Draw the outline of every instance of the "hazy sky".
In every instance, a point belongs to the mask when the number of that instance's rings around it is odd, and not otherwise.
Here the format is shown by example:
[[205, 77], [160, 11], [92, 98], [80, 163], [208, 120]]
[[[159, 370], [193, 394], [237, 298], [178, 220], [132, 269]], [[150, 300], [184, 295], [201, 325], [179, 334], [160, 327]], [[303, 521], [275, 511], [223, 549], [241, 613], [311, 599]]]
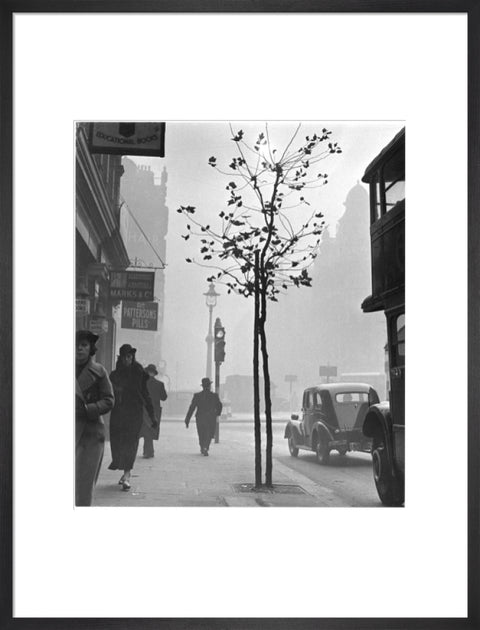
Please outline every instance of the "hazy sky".
[[[224, 189], [231, 178], [220, 174], [208, 164], [209, 156], [215, 156], [219, 166], [224, 165], [227, 172], [231, 158], [237, 156], [235, 144], [232, 140], [228, 122], [204, 123], [169, 123], [166, 128], [165, 158], [131, 158], [138, 164], [148, 164], [158, 177], [165, 166], [168, 172], [167, 201], [169, 217], [165, 295], [165, 317], [163, 337], [163, 355], [172, 386], [181, 389], [197, 389], [206, 367], [206, 337], [208, 325], [208, 312], [203, 294], [208, 288], [206, 278], [212, 272], [185, 262], [185, 257], [198, 254], [198, 247], [193, 239], [186, 242], [179, 236], [186, 233], [185, 218], [175, 211], [181, 205], [191, 205], [197, 208], [198, 216], [215, 226], [220, 210], [225, 209], [229, 193]], [[335, 233], [336, 224], [344, 211], [344, 202], [349, 191], [361, 178], [367, 165], [403, 126], [403, 122], [336, 122], [321, 121], [303, 123], [292, 146], [298, 148], [307, 136], [320, 131], [324, 127], [332, 131], [332, 140], [339, 143], [344, 153], [331, 156], [321, 164], [321, 170], [329, 175], [329, 184], [304, 195], [316, 209], [323, 212], [331, 234]], [[229, 374], [250, 374], [252, 359], [252, 328], [253, 300], [226, 294], [226, 289], [219, 285], [216, 291], [222, 294], [214, 311], [214, 317], [220, 317], [226, 329], [226, 360], [222, 370], [222, 379]], [[285, 147], [297, 127], [297, 122], [270, 122], [268, 125], [272, 146], [280, 151]], [[265, 123], [232, 123], [234, 131], [244, 130], [244, 140], [254, 142], [259, 132], [265, 130]]]

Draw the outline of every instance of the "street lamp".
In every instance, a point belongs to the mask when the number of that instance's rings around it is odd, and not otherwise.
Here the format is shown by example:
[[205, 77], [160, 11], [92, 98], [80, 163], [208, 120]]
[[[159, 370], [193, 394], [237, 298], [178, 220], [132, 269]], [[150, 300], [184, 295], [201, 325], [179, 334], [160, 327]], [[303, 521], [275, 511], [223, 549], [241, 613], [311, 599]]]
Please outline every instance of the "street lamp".
[[212, 377], [212, 347], [214, 339], [213, 335], [212, 326], [212, 317], [213, 309], [217, 303], [217, 298], [220, 294], [215, 291], [215, 286], [212, 281], [207, 292], [203, 294], [206, 298], [206, 304], [209, 309], [209, 324], [208, 333], [206, 338], [207, 348], [207, 354], [206, 375], [211, 381]]

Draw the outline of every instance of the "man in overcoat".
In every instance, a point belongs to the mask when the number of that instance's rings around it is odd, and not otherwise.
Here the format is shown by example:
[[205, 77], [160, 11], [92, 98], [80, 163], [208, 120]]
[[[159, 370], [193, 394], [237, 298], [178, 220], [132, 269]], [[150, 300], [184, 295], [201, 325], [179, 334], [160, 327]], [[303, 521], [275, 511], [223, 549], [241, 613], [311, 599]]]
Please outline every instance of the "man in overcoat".
[[77, 506], [88, 506], [92, 504], [94, 487], [97, 481], [104, 452], [105, 432], [104, 422], [101, 416], [110, 411], [114, 404], [114, 397], [112, 385], [105, 368], [100, 364], [92, 360], [96, 350], [95, 344], [99, 336], [87, 330], [81, 330], [76, 333], [76, 458], [75, 479], [76, 495], [75, 502]]
[[155, 365], [150, 364], [144, 369], [148, 375], [147, 388], [151, 398], [157, 423], [156, 428], [152, 428], [145, 410], [144, 415], [143, 423], [141, 428], [140, 437], [143, 437], [143, 458], [154, 458], [154, 447], [153, 440], [159, 440], [159, 430], [162, 412], [161, 401], [167, 400], [167, 394], [163, 382], [156, 379], [158, 372]]
[[217, 416], [221, 415], [222, 405], [217, 393], [211, 391], [211, 380], [206, 377], [201, 380], [202, 387], [202, 391], [195, 394], [194, 395], [186, 416], [185, 421], [186, 428], [188, 429], [191, 417], [195, 411], [197, 429], [201, 453], [205, 456], [208, 456], [209, 446], [215, 432]]

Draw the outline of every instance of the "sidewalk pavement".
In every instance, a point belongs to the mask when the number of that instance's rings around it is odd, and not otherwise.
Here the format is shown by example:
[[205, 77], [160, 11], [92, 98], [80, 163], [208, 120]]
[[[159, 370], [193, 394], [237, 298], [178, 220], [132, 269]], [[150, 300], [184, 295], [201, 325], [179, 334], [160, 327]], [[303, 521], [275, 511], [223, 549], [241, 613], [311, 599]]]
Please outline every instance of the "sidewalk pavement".
[[[211, 506], [216, 507], [330, 506], [334, 500], [329, 489], [321, 487], [302, 474], [275, 460], [275, 451], [285, 454], [284, 424], [277, 423], [273, 428], [274, 446], [273, 477], [275, 492], [240, 491], [243, 484], [254, 484], [254, 454], [253, 423], [236, 424], [220, 423], [220, 441], [217, 445], [212, 442], [208, 458], [200, 454], [195, 423], [192, 421], [187, 431], [183, 422], [165, 422], [162, 418], [159, 441], [155, 441], [155, 458], [148, 459], [142, 458], [143, 440], [140, 440], [139, 450], [130, 482], [131, 489], [124, 492], [118, 482], [123, 472], [107, 470], [111, 460], [110, 442], [106, 442], [104, 459], [96, 489], [94, 506], [159, 507]], [[263, 476], [265, 472], [265, 439], [262, 435], [262, 454]]]

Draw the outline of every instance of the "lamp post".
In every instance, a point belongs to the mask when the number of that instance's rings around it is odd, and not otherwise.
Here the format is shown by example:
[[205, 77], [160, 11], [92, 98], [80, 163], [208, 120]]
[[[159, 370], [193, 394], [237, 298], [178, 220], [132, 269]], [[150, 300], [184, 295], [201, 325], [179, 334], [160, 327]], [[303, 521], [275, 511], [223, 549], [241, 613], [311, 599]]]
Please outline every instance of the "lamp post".
[[219, 294], [215, 291], [215, 285], [211, 281], [208, 291], [203, 294], [206, 298], [206, 304], [209, 309], [209, 324], [208, 333], [206, 337], [207, 349], [206, 375], [211, 381], [212, 377], [212, 347], [214, 339], [212, 327], [212, 317], [213, 309], [216, 305]]

